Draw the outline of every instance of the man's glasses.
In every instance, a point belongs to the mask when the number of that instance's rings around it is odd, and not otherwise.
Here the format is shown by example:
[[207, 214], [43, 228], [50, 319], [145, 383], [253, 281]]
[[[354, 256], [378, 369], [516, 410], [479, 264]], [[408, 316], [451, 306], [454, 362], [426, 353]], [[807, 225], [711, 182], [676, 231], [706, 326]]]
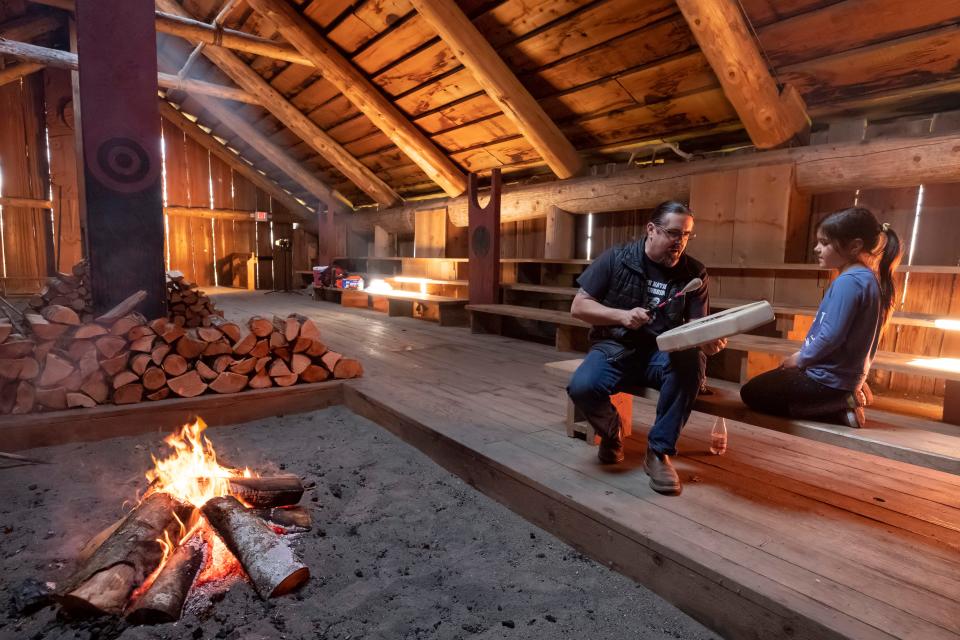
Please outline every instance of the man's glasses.
[[654, 226], [671, 239], [675, 241], [680, 240], [687, 241], [696, 237], [696, 234], [692, 232], [675, 229], [669, 229], [655, 223]]

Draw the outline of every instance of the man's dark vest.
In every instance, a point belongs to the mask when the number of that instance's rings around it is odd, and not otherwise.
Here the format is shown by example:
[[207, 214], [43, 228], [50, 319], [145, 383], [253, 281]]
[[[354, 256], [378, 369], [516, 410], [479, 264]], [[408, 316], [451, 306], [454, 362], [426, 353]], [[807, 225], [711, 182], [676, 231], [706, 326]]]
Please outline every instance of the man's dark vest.
[[[631, 309], [637, 307], [650, 308], [649, 297], [646, 290], [646, 276], [643, 265], [645, 238], [640, 241], [614, 247], [613, 269], [612, 280], [606, 294], [600, 302], [605, 306], [620, 309]], [[706, 278], [706, 270], [703, 264], [683, 253], [668, 283], [665, 300], [671, 299], [675, 295], [693, 278]], [[642, 330], [629, 330], [623, 327], [611, 326], [593, 327], [590, 333], [591, 341], [615, 339], [620, 342], [632, 343], [645, 338]], [[679, 326], [689, 320], [686, 316], [686, 306], [682, 299], [668, 304], [657, 313], [666, 318], [670, 329]]]

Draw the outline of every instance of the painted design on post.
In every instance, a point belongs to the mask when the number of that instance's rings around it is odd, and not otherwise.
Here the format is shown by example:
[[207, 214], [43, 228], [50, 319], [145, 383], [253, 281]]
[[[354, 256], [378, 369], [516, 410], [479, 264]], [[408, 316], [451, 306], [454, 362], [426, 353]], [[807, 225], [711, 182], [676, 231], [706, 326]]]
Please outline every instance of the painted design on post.
[[485, 226], [475, 228], [471, 238], [471, 247], [475, 255], [479, 257], [484, 257], [489, 253], [491, 244], [491, 239], [489, 231]]
[[114, 190], [124, 192], [133, 192], [140, 191], [147, 187], [154, 177], [149, 156], [143, 146], [133, 139], [124, 137], [115, 137], [107, 140], [98, 147], [96, 154], [96, 160], [97, 176], [105, 186]]

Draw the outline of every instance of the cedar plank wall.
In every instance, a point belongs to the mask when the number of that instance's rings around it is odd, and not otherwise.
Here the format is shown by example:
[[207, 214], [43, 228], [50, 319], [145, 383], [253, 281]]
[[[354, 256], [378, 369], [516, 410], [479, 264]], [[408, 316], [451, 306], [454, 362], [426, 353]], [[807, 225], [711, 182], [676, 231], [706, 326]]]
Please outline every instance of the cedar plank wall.
[[[43, 91], [41, 74], [33, 74], [20, 82], [12, 82], [0, 88], [0, 154], [0, 171], [2, 175], [2, 195], [44, 199], [48, 198], [45, 153], [42, 133], [43, 111]], [[45, 210], [6, 206], [2, 208], [3, 233], [0, 248], [0, 258], [5, 266], [5, 273], [1, 273], [4, 293], [32, 293], [39, 289], [46, 274], [46, 257], [44, 216], [50, 213]]]
[[71, 268], [83, 258], [83, 233], [81, 228], [76, 146], [73, 112], [73, 97], [71, 73], [65, 70], [48, 68], [43, 71], [43, 77], [46, 107], [46, 123], [48, 130], [50, 150], [50, 177], [54, 217], [53, 225], [54, 246], [57, 269], [70, 274]]

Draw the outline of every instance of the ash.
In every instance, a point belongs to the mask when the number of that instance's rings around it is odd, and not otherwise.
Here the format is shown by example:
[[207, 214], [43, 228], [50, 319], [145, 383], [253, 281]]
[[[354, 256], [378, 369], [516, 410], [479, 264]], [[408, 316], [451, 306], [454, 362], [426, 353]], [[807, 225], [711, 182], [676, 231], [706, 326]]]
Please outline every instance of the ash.
[[4, 640], [214, 639], [249, 640], [284, 639], [516, 638], [531, 639], [582, 638], [702, 639], [716, 636], [645, 588], [597, 563], [473, 489], [385, 430], [341, 407], [208, 430], [207, 434], [225, 465], [300, 474], [307, 489], [301, 502], [312, 514], [312, 531], [286, 537], [312, 572], [310, 581], [295, 594], [263, 602], [243, 578], [192, 594], [179, 623], [135, 628], [118, 619], [66, 620], [44, 598], [44, 583], [60, 583], [70, 575], [78, 552], [89, 538], [124, 514], [146, 486], [144, 474], [151, 466], [150, 453], [163, 453], [162, 433], [37, 449], [20, 453], [52, 462], [48, 465], [9, 466], [0, 470], [0, 637]]

